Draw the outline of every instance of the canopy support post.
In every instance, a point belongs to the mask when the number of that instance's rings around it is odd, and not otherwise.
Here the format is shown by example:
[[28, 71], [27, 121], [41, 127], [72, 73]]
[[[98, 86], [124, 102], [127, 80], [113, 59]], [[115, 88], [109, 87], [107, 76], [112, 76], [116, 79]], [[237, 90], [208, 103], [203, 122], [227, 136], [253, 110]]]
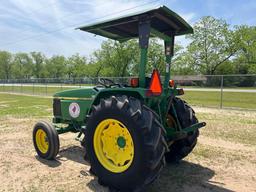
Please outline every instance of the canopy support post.
[[145, 88], [146, 84], [145, 74], [146, 72], [147, 57], [149, 40], [150, 32], [150, 19], [144, 17], [144, 18], [142, 17], [139, 22], [138, 30], [139, 32], [139, 39], [140, 53], [140, 57], [139, 74], [139, 86]]
[[170, 76], [170, 70], [171, 60], [174, 54], [174, 37], [173, 35], [170, 39], [169, 41], [169, 39], [164, 41], [165, 47], [166, 64], [165, 77], [164, 88], [168, 88], [169, 84]]

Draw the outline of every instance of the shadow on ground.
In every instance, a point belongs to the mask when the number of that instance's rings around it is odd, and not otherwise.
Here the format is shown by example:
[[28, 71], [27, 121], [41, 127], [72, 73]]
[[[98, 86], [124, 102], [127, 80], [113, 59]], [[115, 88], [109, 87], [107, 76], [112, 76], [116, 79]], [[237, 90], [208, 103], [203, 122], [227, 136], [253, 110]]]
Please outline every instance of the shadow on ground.
[[[200, 165], [185, 161], [181, 161], [180, 163], [176, 164], [170, 164], [165, 167], [161, 173], [160, 177], [154, 182], [146, 188], [143, 192], [233, 192], [232, 190], [226, 189], [220, 185], [224, 185], [223, 183], [211, 182], [210, 179], [214, 176], [215, 172], [208, 168], [204, 167]], [[97, 186], [97, 178], [92, 180], [86, 185], [93, 191], [98, 192], [99, 188]], [[107, 191], [103, 189], [99, 191]]]
[[[148, 192], [172, 192], [170, 191], [179, 192], [209, 192], [207, 191], [216, 192], [232, 192], [231, 190], [223, 188], [225, 184], [211, 181], [209, 180], [215, 175], [214, 171], [206, 167], [186, 161], [182, 161], [177, 164], [169, 164], [165, 166], [161, 173], [160, 177], [148, 187], [145, 191]], [[84, 160], [84, 155], [85, 153], [83, 148], [78, 146], [68, 146], [60, 151], [56, 159], [52, 161], [42, 159], [37, 156], [36, 157], [40, 162], [49, 166], [50, 167], [57, 167], [61, 165], [65, 161], [69, 160], [86, 165], [90, 164]], [[103, 191], [101, 192], [110, 191], [107, 188], [99, 186], [97, 177], [93, 179], [86, 185], [93, 191], [98, 192]]]
[[35, 158], [43, 164], [44, 164], [52, 168], [53, 168], [57, 167], [61, 165], [61, 162], [57, 160], [48, 160], [40, 158], [37, 154], [35, 157]]
[[211, 182], [210, 179], [215, 175], [214, 171], [206, 167], [200, 165], [185, 161], [181, 161], [180, 163], [174, 164], [169, 164], [165, 167], [161, 173], [160, 177], [151, 185], [150, 185], [146, 191], [151, 192], [168, 192], [172, 191], [179, 192], [187, 192], [185, 191], [194, 192], [201, 192], [201, 191], [205, 192], [209, 191], [213, 192], [233, 192], [230, 190], [224, 188], [223, 183]]
[[57, 160], [63, 161], [68, 160], [70, 160], [81, 164], [88, 165], [90, 164], [86, 161], [85, 160], [85, 152], [84, 148], [83, 148], [79, 146], [70, 146], [68, 147], [67, 147], [59, 151], [59, 156], [58, 154]]
[[89, 164], [88, 162], [84, 160], [85, 152], [83, 148], [78, 146], [69, 146], [62, 149], [60, 150], [58, 154], [58, 155], [55, 160], [49, 160], [43, 159], [38, 156], [36, 156], [36, 159], [42, 163], [48, 166], [53, 168], [56, 167], [60, 166], [62, 163], [63, 162], [69, 160], [74, 161], [74, 162], [86, 165], [90, 165]]

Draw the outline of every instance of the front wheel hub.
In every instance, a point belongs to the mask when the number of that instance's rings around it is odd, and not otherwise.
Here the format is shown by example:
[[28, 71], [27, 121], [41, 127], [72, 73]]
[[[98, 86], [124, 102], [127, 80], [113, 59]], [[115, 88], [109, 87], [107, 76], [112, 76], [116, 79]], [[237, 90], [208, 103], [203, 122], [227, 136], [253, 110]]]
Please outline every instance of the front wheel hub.
[[45, 152], [46, 154], [49, 148], [49, 144], [47, 134], [43, 129], [38, 129], [36, 133], [36, 142], [37, 146], [41, 153], [45, 154]]

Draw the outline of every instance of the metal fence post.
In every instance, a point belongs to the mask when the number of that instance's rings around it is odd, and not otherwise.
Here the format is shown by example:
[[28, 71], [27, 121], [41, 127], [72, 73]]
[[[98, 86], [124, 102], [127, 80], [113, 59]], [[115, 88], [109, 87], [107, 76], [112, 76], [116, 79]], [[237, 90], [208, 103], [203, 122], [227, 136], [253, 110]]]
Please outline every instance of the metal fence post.
[[33, 90], [32, 88], [33, 92], [33, 96], [35, 92], [34, 88], [35, 89], [34, 83], [35, 84], [33, 81]]
[[223, 107], [223, 74], [221, 77], [221, 92], [220, 105], [220, 109], [224, 108]]
[[46, 91], [45, 95], [49, 94], [47, 92], [47, 84], [46, 82], [46, 86], [45, 89], [46, 87], [45, 91]]

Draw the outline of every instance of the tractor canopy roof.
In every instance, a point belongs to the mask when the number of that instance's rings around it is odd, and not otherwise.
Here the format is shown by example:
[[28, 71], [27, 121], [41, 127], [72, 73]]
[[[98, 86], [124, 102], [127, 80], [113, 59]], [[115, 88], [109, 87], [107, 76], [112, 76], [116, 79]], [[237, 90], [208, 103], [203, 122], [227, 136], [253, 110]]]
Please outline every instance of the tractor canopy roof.
[[130, 39], [139, 37], [139, 23], [141, 19], [146, 18], [150, 21], [151, 31], [151, 36], [157, 36], [161, 38], [186, 34], [193, 33], [193, 29], [184, 19], [174, 12], [165, 6], [159, 6], [161, 7], [154, 8], [149, 9], [138, 12], [123, 16], [109, 20], [88, 25], [79, 27], [77, 29], [112, 39], [120, 41], [125, 41]]

